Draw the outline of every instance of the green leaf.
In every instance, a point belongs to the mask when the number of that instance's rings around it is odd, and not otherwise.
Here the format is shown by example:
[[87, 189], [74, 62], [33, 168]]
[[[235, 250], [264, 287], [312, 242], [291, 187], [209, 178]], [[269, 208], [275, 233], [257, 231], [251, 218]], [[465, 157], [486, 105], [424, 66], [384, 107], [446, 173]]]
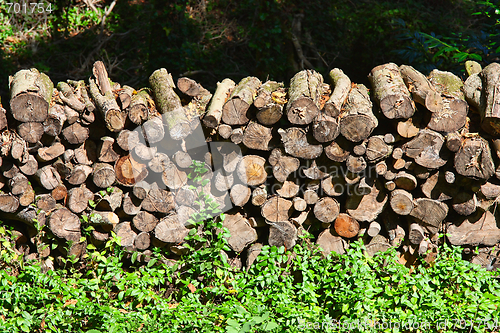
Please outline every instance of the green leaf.
[[275, 321], [271, 321], [267, 323], [264, 329], [266, 331], [270, 331], [279, 327], [279, 326]]
[[133, 263], [135, 263], [137, 259], [138, 255], [138, 252], [136, 251], [132, 254], [131, 261]]

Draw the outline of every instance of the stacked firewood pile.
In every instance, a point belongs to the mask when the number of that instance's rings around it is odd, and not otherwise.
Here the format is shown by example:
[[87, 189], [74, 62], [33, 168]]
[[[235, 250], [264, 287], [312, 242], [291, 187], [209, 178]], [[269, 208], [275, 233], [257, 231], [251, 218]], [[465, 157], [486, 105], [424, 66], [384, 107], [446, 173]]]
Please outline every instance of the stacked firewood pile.
[[[102, 62], [95, 62], [92, 77], [87, 81], [59, 82], [55, 88], [49, 77], [35, 69], [21, 70], [10, 78], [10, 110], [0, 109], [1, 145], [0, 220], [19, 221], [18, 248], [31, 256], [83, 255], [88, 241], [97, 245], [107, 241], [113, 229], [126, 249], [147, 254], [153, 246], [167, 247], [175, 256], [184, 253], [183, 240], [193, 226], [189, 217], [202, 208], [196, 194], [202, 191], [209, 194], [227, 214], [223, 224], [230, 230], [229, 246], [238, 254], [249, 266], [263, 244], [292, 248], [303, 230], [308, 229], [325, 252], [343, 253], [351, 241], [362, 238], [370, 255], [393, 246], [398, 247], [402, 262], [410, 262], [421, 254], [431, 259], [440, 240], [462, 246], [475, 262], [492, 268], [495, 247], [500, 241], [500, 227], [495, 217], [500, 190], [500, 168], [496, 170], [500, 155], [500, 66], [494, 62], [483, 69], [476, 63], [468, 62], [466, 82], [451, 73], [434, 70], [427, 77], [410, 66], [389, 63], [375, 67], [369, 75], [371, 89], [362, 84], [355, 84], [339, 69], [331, 70], [327, 84], [321, 74], [305, 69], [295, 75], [287, 88], [282, 83], [247, 77], [237, 83], [228, 78], [218, 82], [214, 95], [190, 78], [179, 78], [176, 85], [166, 69], [156, 70], [149, 79], [150, 87], [137, 90], [111, 81]], [[193, 183], [189, 174], [194, 160], [204, 162], [206, 184]], [[57, 248], [40, 245], [50, 240], [37, 238], [37, 223], [50, 231], [44, 238], [53, 237], [62, 244]]]

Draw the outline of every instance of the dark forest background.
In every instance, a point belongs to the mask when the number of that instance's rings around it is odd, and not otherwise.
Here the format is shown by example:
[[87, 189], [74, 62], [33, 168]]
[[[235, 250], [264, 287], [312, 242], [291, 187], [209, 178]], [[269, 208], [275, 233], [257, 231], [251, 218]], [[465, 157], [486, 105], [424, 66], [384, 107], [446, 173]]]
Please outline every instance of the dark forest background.
[[49, 74], [54, 82], [69, 79], [85, 79], [89, 77], [92, 64], [97, 60], [103, 60], [113, 80], [136, 87], [146, 86], [149, 75], [156, 69], [166, 67], [175, 77], [188, 76], [199, 81], [209, 89], [214, 89], [216, 82], [226, 77], [237, 80], [249, 75], [287, 82], [294, 73], [304, 68], [313, 68], [324, 74], [334, 67], [341, 68], [355, 82], [366, 83], [366, 76], [374, 66], [388, 62], [411, 64], [426, 74], [435, 67], [461, 74], [465, 60], [473, 59], [485, 64], [498, 59], [498, 29], [499, 7], [496, 1], [438, 0], [390, 1], [362, 0], [312, 0], [308, 1], [288, 0], [189, 0], [185, 1], [129, 0], [108, 1], [94, 0], [61, 0], [46, 2], [41, 0], [45, 7], [43, 11], [38, 8], [32, 14], [28, 4], [26, 14], [21, 7], [3, 2], [0, 6], [0, 39], [2, 46], [0, 52], [0, 93], [5, 99], [8, 94], [8, 76], [22, 68], [35, 67]]

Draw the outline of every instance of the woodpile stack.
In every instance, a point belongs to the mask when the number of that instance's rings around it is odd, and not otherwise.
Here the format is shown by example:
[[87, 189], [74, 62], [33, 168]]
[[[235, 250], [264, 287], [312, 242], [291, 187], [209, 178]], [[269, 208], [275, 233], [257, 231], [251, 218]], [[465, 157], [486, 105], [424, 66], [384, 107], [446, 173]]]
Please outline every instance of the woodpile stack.
[[[90, 80], [59, 82], [55, 87], [50, 78], [34, 69], [20, 71], [10, 78], [10, 110], [0, 109], [1, 144], [0, 219], [24, 222], [25, 237], [19, 237], [19, 247], [42, 257], [62, 253], [67, 240], [72, 243], [67, 251], [78, 256], [84, 253], [87, 240], [97, 245], [105, 242], [114, 230], [127, 250], [147, 252], [153, 246], [167, 247], [176, 255], [184, 253], [183, 240], [192, 226], [189, 217], [201, 208], [196, 196], [202, 191], [209, 194], [227, 214], [223, 224], [230, 230], [229, 247], [250, 260], [263, 243], [291, 248], [306, 228], [325, 252], [343, 253], [351, 241], [362, 238], [369, 256], [396, 245], [404, 262], [410, 262], [420, 255], [431, 257], [443, 233], [450, 244], [463, 246], [478, 264], [490, 265], [484, 253], [500, 242], [500, 226], [496, 218], [496, 205], [500, 197], [500, 65], [495, 63], [469, 75], [465, 82], [452, 73], [434, 70], [427, 77], [410, 66], [389, 63], [375, 67], [368, 76], [371, 87], [354, 83], [339, 69], [331, 70], [327, 84], [321, 74], [312, 70], [302, 70], [291, 79], [287, 89], [283, 83], [248, 77], [238, 82], [226, 79], [219, 82], [213, 94], [190, 78], [179, 78], [176, 83], [166, 69], [156, 70], [149, 79], [150, 87], [137, 90], [111, 81], [102, 62], [96, 62]], [[58, 250], [36, 245], [35, 221], [44, 226], [62, 243]], [[189, 178], [193, 161], [202, 161], [208, 170], [202, 176], [209, 183], [203, 186]]]

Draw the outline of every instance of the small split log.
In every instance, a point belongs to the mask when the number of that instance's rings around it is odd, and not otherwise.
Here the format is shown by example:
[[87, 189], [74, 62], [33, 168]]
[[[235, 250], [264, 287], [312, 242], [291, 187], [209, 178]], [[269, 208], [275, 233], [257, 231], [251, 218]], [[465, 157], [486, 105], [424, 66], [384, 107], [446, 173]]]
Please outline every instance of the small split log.
[[347, 247], [347, 244], [343, 238], [334, 234], [337, 232], [332, 232], [331, 228], [328, 228], [321, 232], [317, 239], [316, 243], [320, 248], [323, 255], [327, 256], [333, 252], [337, 254], [344, 254]]
[[133, 159], [131, 155], [127, 155], [122, 157], [116, 162], [114, 167], [116, 180], [117, 180], [119, 184], [126, 186], [132, 186], [136, 183], [147, 178], [148, 172], [146, 165], [138, 162]]
[[500, 229], [498, 228], [496, 220], [494, 216], [489, 210], [481, 214], [476, 214], [466, 219], [458, 225], [450, 224], [447, 229], [447, 237], [452, 245], [467, 245], [476, 246], [480, 245], [489, 246], [493, 246], [499, 242], [500, 242]]
[[321, 155], [323, 148], [321, 145], [312, 145], [308, 143], [305, 130], [299, 128], [293, 127], [285, 130], [281, 129], [282, 128], [278, 129], [278, 132], [281, 136], [281, 141], [283, 142], [284, 148], [286, 153], [298, 158], [307, 159], [315, 159]]
[[290, 249], [294, 247], [297, 240], [297, 229], [292, 223], [288, 222], [275, 222], [269, 223], [270, 224], [269, 229], [269, 233], [268, 242], [270, 246], [274, 246], [279, 247], [283, 246], [286, 249]]
[[150, 213], [145, 211], [142, 211], [135, 215], [132, 221], [133, 222], [133, 226], [138, 230], [142, 232], [149, 232], [154, 230], [157, 225], [159, 221], [158, 220], [155, 216]]
[[335, 68], [330, 71], [329, 76], [332, 86], [333, 91], [328, 101], [325, 103], [324, 108], [325, 113], [331, 117], [336, 117], [340, 115], [343, 105], [346, 100], [350, 90], [351, 90], [351, 81], [348, 76], [344, 74], [342, 70]]
[[282, 185], [280, 189], [276, 190], [277, 194], [284, 198], [291, 198], [295, 197], [298, 193], [300, 188], [301, 187], [292, 181], [285, 181]]
[[255, 122], [250, 122], [250, 124], [245, 128], [242, 140], [243, 144], [248, 148], [253, 149], [262, 150], [266, 151], [269, 150], [269, 143], [272, 138], [271, 128], [266, 127], [259, 124]]
[[230, 190], [230, 196], [231, 200], [235, 206], [242, 207], [249, 201], [252, 194], [252, 192], [250, 188], [249, 187], [242, 184], [235, 184]]
[[96, 163], [93, 168], [93, 174], [92, 172], [93, 177], [92, 179], [94, 184], [98, 187], [102, 188], [106, 188], [110, 186], [115, 182], [116, 178], [116, 174], [114, 168], [110, 164], [104, 163]]
[[414, 207], [412, 194], [402, 189], [398, 189], [391, 192], [390, 203], [392, 210], [399, 215], [409, 215]]
[[107, 72], [104, 65], [101, 61], [94, 62], [93, 71], [95, 79], [89, 79], [90, 93], [98, 109], [101, 113], [104, 119], [107, 128], [113, 132], [120, 132], [124, 127], [126, 118], [126, 114], [122, 112], [115, 99], [110, 83]]
[[76, 215], [66, 208], [60, 208], [51, 214], [48, 222], [48, 226], [52, 233], [58, 237], [68, 240], [68, 241], [79, 242], [81, 237], [81, 224], [79, 219], [77, 215]]
[[455, 155], [454, 163], [455, 169], [459, 174], [470, 178], [488, 180], [495, 172], [495, 168], [491, 154], [491, 151], [487, 142], [487, 141], [479, 136], [470, 138], [466, 138], [461, 147]]
[[216, 128], [218, 127], [222, 117], [222, 109], [230, 93], [235, 87], [235, 82], [230, 79], [225, 78], [222, 82], [217, 82], [217, 88], [207, 109], [207, 111], [203, 119], [203, 123], [210, 128]]
[[230, 234], [229, 238], [227, 239], [229, 247], [235, 252], [240, 253], [249, 245], [257, 241], [257, 233], [255, 229], [251, 227], [247, 219], [243, 217], [239, 212], [235, 214], [227, 214], [223, 222], [223, 226], [229, 230]]
[[442, 109], [442, 101], [441, 94], [436, 91], [436, 90], [429, 80], [421, 73], [412, 67], [405, 65], [401, 65], [399, 68], [403, 79], [408, 89], [411, 93], [413, 97], [414, 101], [426, 107], [430, 112], [436, 112]]
[[279, 121], [283, 114], [283, 105], [287, 102], [285, 98], [286, 94], [283, 84], [273, 81], [266, 81], [259, 89], [256, 97], [254, 101], [254, 105], [258, 110], [256, 117], [259, 122], [265, 126], [269, 126], [273, 125]]
[[284, 151], [278, 148], [274, 148], [269, 157], [269, 162], [273, 169], [273, 174], [277, 181], [284, 183], [291, 173], [297, 171], [300, 165], [300, 161], [297, 158], [288, 156], [285, 155]]
[[162, 218], [156, 226], [154, 232], [156, 238], [161, 241], [166, 243], [177, 244], [184, 242], [184, 238], [188, 235], [189, 231], [179, 220], [177, 214], [173, 214], [166, 217]]

